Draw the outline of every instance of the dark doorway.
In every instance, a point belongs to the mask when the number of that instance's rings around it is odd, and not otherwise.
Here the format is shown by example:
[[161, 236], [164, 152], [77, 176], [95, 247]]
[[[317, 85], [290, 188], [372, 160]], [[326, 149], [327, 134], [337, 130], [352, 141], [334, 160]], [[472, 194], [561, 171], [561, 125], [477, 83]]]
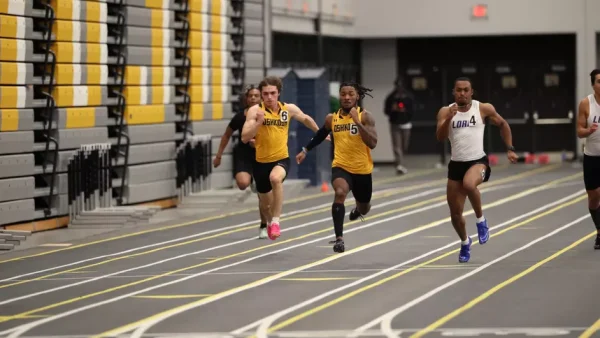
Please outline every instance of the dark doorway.
[[[514, 146], [520, 151], [550, 151], [575, 149], [574, 121], [568, 119], [569, 112], [575, 112], [575, 35], [498, 36], [435, 38], [403, 38], [397, 40], [399, 75], [408, 78], [407, 85], [413, 92], [417, 101], [411, 144], [409, 153], [438, 153], [441, 147], [435, 138], [436, 115], [441, 106], [451, 103], [454, 80], [460, 76], [467, 76], [473, 81], [474, 99], [493, 104], [497, 110], [512, 126]], [[497, 127], [487, 125], [486, 130], [486, 152], [504, 152], [505, 148]], [[533, 132], [533, 118], [535, 111], [539, 120]], [[420, 74], [415, 68], [422, 69]]]

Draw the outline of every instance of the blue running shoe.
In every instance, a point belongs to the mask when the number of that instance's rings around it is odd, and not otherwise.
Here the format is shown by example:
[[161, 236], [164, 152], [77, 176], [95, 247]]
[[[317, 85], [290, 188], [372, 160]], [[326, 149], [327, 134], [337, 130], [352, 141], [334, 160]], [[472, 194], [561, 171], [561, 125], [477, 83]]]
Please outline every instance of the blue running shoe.
[[487, 223], [487, 219], [486, 219], [482, 222], [480, 222], [476, 223], [477, 228], [478, 232], [479, 244], [483, 245], [484, 244], [489, 240], [489, 232]]
[[461, 247], [459, 255], [459, 262], [461, 263], [465, 263], [469, 261], [470, 257], [470, 249], [472, 242], [472, 240], [469, 236], [468, 239], [469, 240], [468, 244], [464, 245], [461, 244]]

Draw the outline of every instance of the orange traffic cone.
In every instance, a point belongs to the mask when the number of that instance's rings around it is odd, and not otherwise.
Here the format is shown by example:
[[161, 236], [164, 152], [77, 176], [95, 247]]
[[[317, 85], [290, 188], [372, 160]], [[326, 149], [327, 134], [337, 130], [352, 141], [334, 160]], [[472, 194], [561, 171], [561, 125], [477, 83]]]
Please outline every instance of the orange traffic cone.
[[324, 181], [321, 186], [321, 191], [323, 192], [327, 192], [329, 189], [329, 184], [328, 186], [327, 182]]

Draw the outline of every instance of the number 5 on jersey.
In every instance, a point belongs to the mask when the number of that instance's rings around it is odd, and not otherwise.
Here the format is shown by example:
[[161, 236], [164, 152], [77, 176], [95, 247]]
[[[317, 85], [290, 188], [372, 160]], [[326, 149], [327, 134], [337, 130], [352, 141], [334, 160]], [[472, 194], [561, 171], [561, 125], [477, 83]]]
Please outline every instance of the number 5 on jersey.
[[356, 124], [350, 124], [350, 134], [353, 135], [357, 135], [358, 133], [358, 128]]

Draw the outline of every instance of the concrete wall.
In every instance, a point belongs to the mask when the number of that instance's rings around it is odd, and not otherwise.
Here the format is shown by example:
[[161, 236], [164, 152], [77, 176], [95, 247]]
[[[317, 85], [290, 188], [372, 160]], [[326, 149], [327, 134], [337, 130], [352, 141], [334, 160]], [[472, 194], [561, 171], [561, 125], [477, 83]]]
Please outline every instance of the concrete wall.
[[[505, 0], [499, 1], [483, 0], [479, 1], [467, 0], [422, 0], [418, 1], [398, 0], [321, 0], [321, 11], [324, 17], [323, 34], [332, 36], [365, 38], [361, 52], [363, 83], [375, 89], [375, 99], [367, 99], [368, 108], [375, 112], [380, 131], [381, 142], [374, 154], [374, 161], [388, 161], [393, 158], [385, 118], [377, 113], [381, 111], [382, 100], [391, 88], [394, 76], [396, 55], [394, 38], [402, 37], [502, 35], [572, 33], [577, 34], [577, 81], [576, 85], [577, 101], [590, 92], [589, 73], [593, 68], [600, 66], [600, 38], [596, 37], [600, 29], [600, 21], [596, 18], [600, 10], [600, 0]], [[314, 34], [313, 18], [318, 14], [319, 0], [271, 0], [274, 31]], [[487, 19], [475, 19], [471, 17], [472, 5], [487, 4]], [[383, 65], [388, 69], [382, 71]]]

